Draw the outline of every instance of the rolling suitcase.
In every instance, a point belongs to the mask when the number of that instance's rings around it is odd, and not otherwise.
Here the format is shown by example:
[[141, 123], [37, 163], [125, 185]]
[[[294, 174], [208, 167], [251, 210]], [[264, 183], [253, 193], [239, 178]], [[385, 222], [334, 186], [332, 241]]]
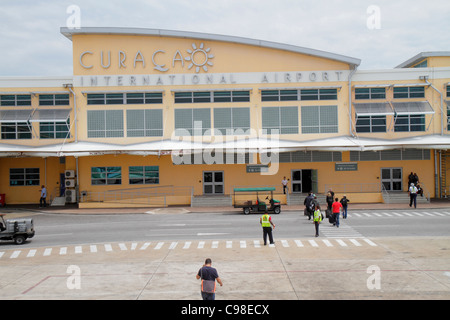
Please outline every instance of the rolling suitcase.
[[335, 219], [334, 215], [330, 214], [328, 218], [329, 219], [329, 223], [331, 224], [335, 223]]

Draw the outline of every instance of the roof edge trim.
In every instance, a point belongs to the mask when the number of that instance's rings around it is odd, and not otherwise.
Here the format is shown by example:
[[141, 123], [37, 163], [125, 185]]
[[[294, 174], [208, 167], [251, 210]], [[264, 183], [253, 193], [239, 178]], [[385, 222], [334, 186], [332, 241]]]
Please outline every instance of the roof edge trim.
[[78, 29], [72, 29], [65, 27], [61, 27], [59, 32], [72, 41], [72, 35], [89, 34], [122, 35], [142, 35], [151, 36], [170, 37], [187, 38], [235, 43], [262, 47], [287, 51], [333, 60], [346, 63], [355, 68], [360, 65], [361, 61], [360, 59], [318, 50], [302, 47], [286, 44], [240, 37], [205, 33], [182, 31], [167, 30], [143, 28], [102, 27], [85, 27]]
[[432, 51], [430, 52], [422, 52], [418, 54], [404, 62], [395, 67], [396, 68], [409, 68], [422, 60], [426, 58], [433, 57], [441, 57], [450, 56], [450, 51]]

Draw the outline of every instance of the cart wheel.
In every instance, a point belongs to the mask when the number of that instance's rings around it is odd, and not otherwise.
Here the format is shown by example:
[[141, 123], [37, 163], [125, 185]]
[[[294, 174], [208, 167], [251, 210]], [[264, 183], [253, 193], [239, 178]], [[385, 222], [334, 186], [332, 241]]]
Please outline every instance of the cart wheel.
[[15, 237], [14, 236], [14, 240], [15, 244], [20, 245], [24, 243], [25, 241], [25, 237], [20, 235], [19, 235]]
[[275, 207], [274, 210], [274, 214], [280, 214], [281, 210], [281, 208], [279, 207]]
[[248, 215], [250, 212], [250, 208], [243, 208], [243, 211], [245, 215]]

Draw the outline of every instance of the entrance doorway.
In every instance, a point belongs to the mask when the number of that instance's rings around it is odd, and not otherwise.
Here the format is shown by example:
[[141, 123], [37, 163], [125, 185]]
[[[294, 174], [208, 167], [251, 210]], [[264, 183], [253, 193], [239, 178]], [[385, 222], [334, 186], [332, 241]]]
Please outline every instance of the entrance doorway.
[[224, 172], [222, 171], [204, 171], [203, 174], [203, 193], [206, 195], [224, 194]]
[[381, 168], [381, 181], [386, 191], [402, 191], [402, 168]]
[[317, 170], [309, 169], [295, 169], [291, 171], [291, 193], [307, 193], [312, 191], [317, 194], [318, 187]]

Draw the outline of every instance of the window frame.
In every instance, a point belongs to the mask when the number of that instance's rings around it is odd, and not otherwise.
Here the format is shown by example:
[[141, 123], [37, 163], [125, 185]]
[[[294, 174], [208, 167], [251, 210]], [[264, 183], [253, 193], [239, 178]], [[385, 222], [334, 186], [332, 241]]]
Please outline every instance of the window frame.
[[[40, 168], [10, 168], [9, 173], [9, 186], [13, 187], [26, 186], [39, 186], [40, 184]], [[23, 177], [21, 178], [17, 178], [13, 179], [12, 176], [20, 176], [23, 175]], [[17, 183], [11, 183], [14, 181], [18, 182], [19, 181], [23, 182], [23, 184]], [[16, 170], [16, 173], [11, 171]], [[23, 169], [23, 173], [18, 171], [22, 171]], [[33, 171], [38, 171], [36, 172], [31, 172]], [[37, 174], [37, 178], [35, 177]]]
[[[160, 179], [159, 166], [129, 166], [129, 170], [128, 181], [130, 185], [153, 185], [158, 184], [160, 183]], [[132, 177], [132, 173], [135, 174], [142, 174], [141, 177]], [[156, 176], [152, 177], [151, 175], [147, 176], [147, 173], [156, 173]], [[142, 168], [141, 170], [137, 170], [138, 168]]]
[[[115, 185], [121, 185], [122, 183], [122, 167], [118, 166], [103, 166], [101, 167], [91, 167], [91, 185], [94, 186]], [[104, 169], [104, 171], [97, 172], [93, 172], [94, 168], [100, 169]], [[94, 178], [93, 178], [93, 174], [100, 175], [102, 176]], [[119, 174], [119, 178], [111, 176], [115, 174]], [[120, 170], [115, 171], [118, 167], [119, 169]], [[116, 183], [111, 183], [114, 181]], [[98, 183], [94, 183], [94, 181], [96, 182]], [[104, 181], [104, 183], [100, 182]]]

